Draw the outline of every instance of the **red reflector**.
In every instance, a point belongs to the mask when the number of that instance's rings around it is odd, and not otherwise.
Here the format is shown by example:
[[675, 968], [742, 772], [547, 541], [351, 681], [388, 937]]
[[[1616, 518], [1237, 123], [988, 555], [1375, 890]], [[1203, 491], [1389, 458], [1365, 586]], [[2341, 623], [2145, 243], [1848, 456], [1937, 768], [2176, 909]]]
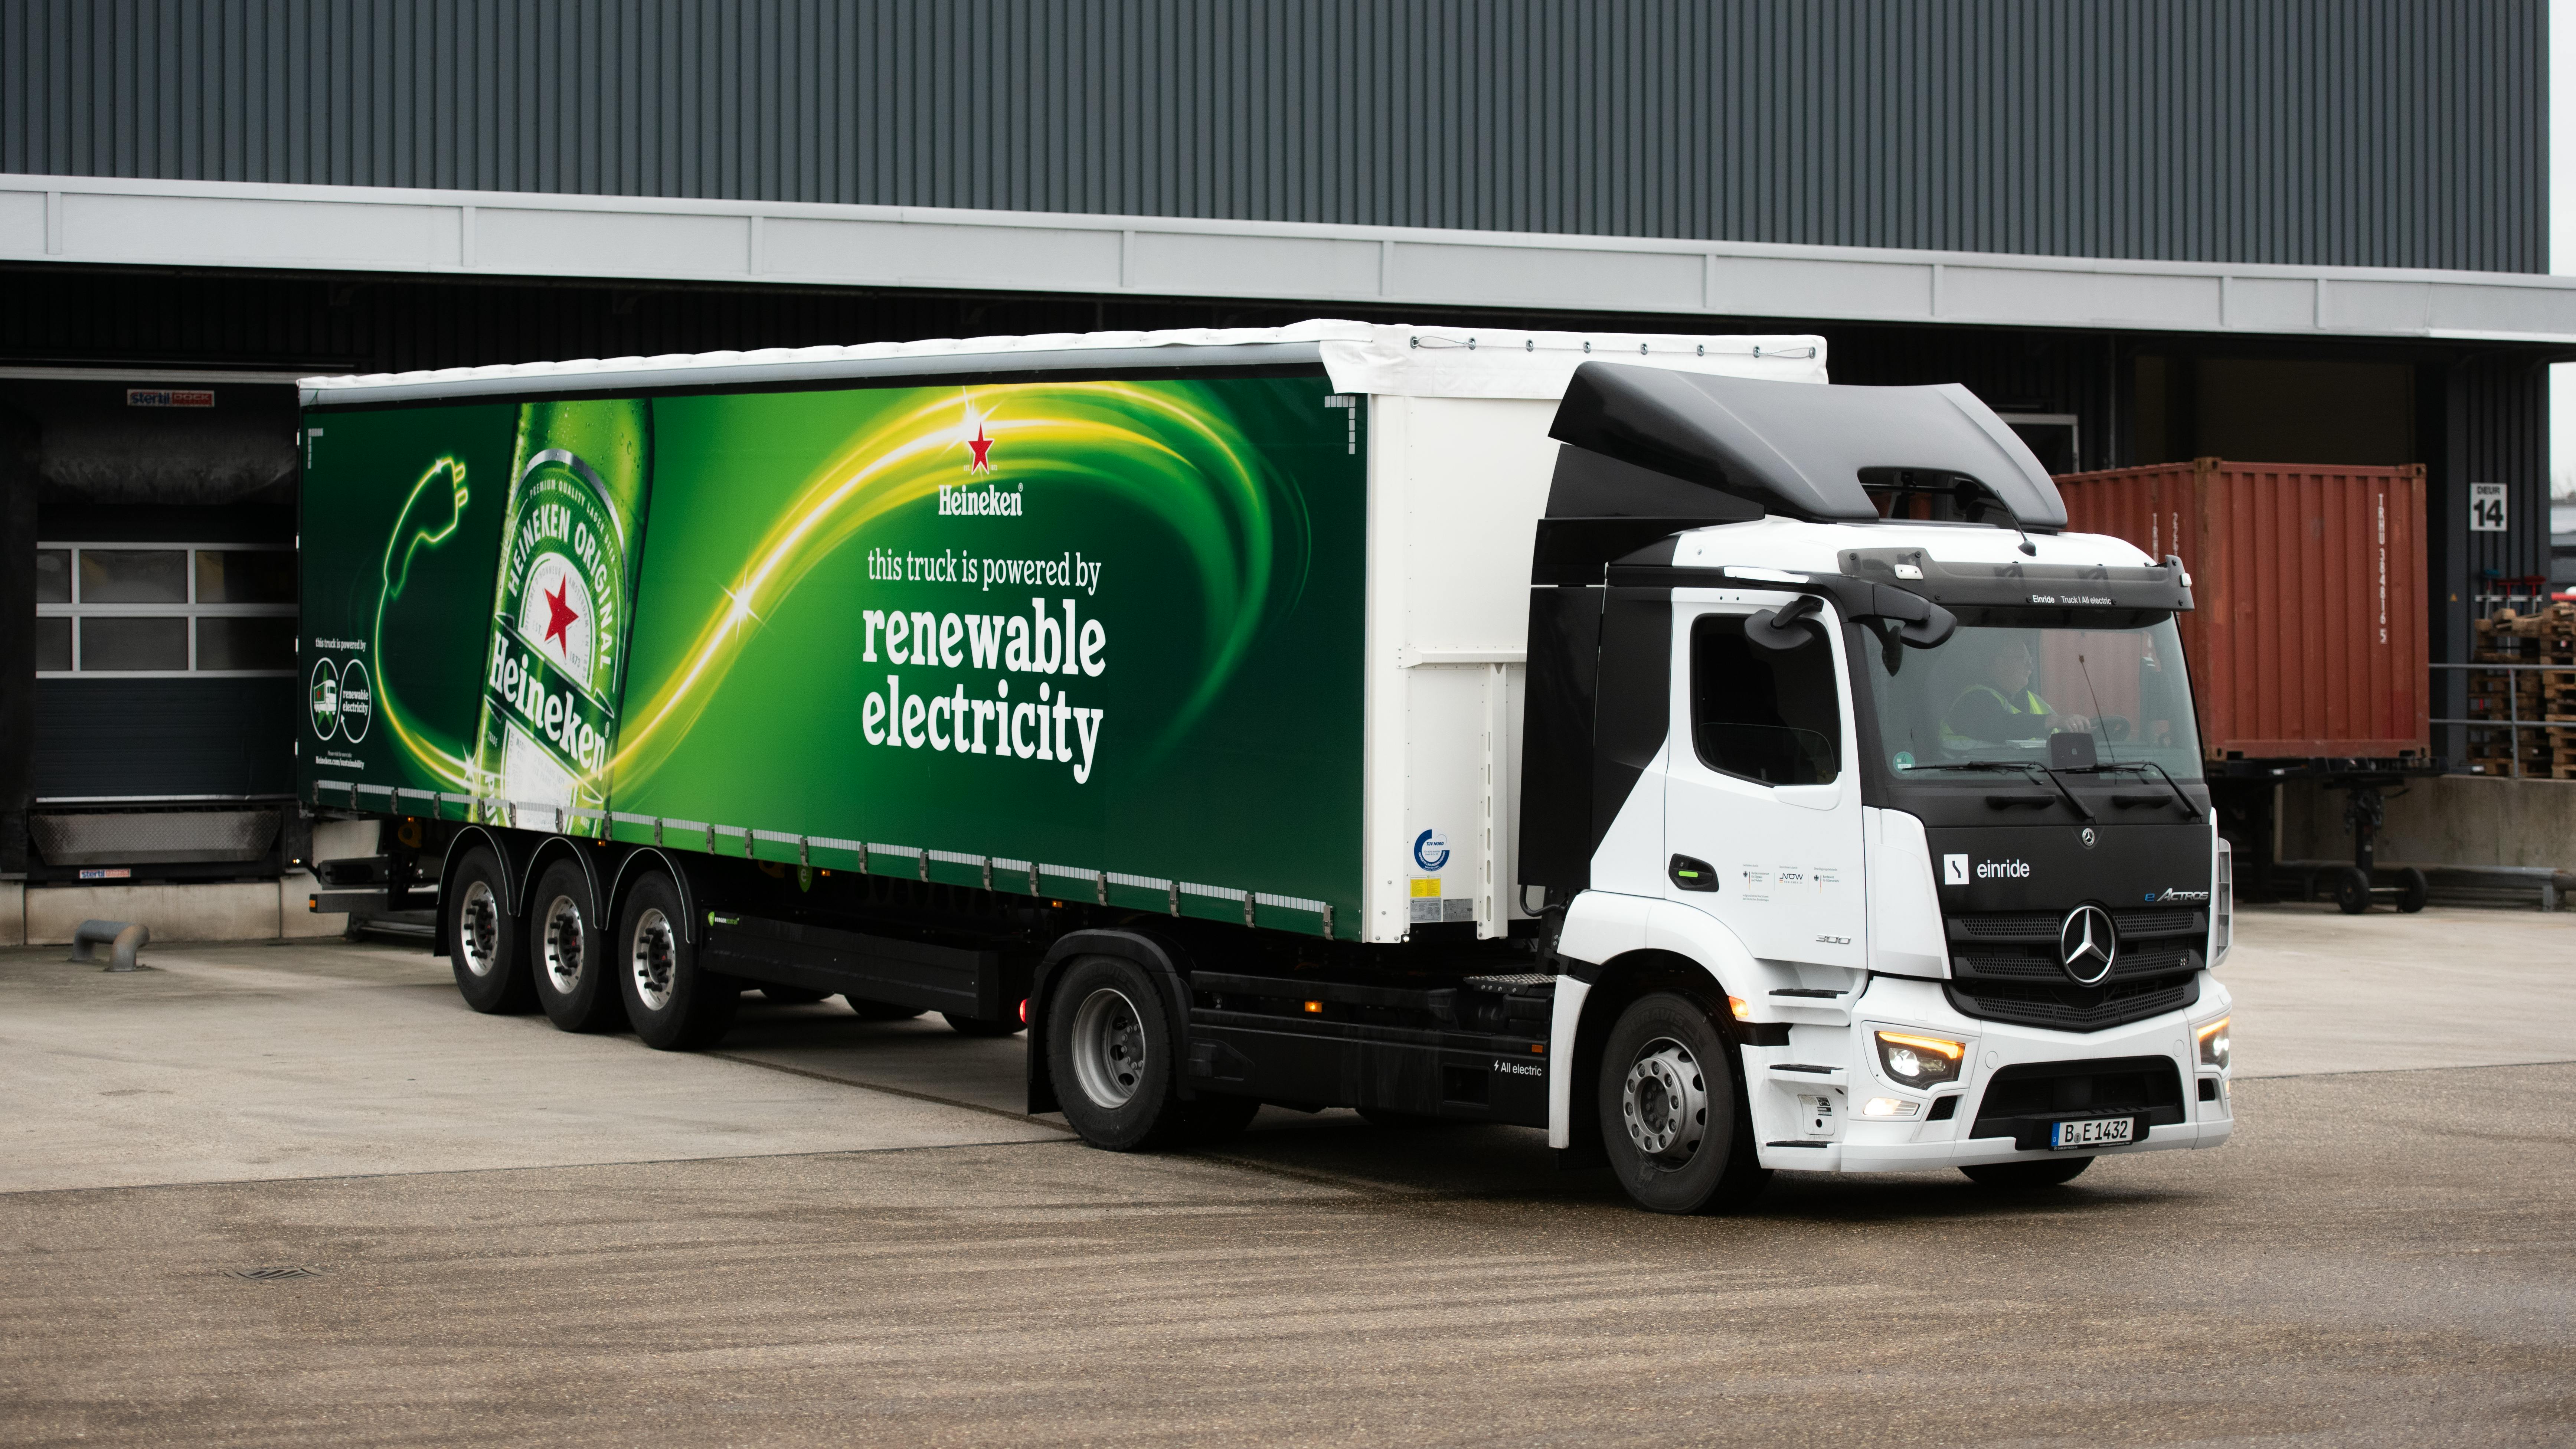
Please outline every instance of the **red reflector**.
[[1023, 1026], [1028, 1024], [1028, 1003], [1024, 998], [1018, 1005], [1019, 1020]]

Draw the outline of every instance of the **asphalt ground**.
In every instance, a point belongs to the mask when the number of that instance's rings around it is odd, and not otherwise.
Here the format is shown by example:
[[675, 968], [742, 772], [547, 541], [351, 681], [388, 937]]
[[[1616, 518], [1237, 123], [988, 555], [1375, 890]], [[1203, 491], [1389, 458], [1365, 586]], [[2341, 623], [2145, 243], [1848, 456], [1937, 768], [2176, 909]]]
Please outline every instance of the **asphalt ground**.
[[2576, 1437], [2576, 1151], [2576, 920], [2461, 910], [2352, 918], [2292, 908], [2248, 912], [2225, 978], [2237, 996], [2238, 1136], [2227, 1149], [2106, 1159], [2070, 1188], [2016, 1198], [1948, 1173], [1848, 1179], [1784, 1173], [1749, 1213], [1677, 1220], [1632, 1211], [1604, 1176], [1559, 1172], [1534, 1132], [1495, 1128], [1388, 1133], [1344, 1113], [1275, 1113], [1223, 1152], [1147, 1157], [1100, 1154], [1017, 1114], [1020, 1048], [813, 1007], [752, 1007], [721, 1053], [690, 1058], [466, 1012], [428, 957], [379, 946], [176, 948], [146, 953], [159, 971], [111, 977], [37, 951], [0, 953], [0, 1430], [6, 1443], [619, 1443], [1730, 1440], [1758, 1443], [2564, 1443]]

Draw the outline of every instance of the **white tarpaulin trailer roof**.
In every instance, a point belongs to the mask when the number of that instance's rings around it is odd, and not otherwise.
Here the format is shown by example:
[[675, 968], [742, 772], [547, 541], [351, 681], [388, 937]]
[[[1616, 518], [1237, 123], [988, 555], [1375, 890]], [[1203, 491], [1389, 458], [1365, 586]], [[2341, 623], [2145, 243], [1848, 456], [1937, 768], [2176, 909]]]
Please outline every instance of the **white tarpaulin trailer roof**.
[[1812, 335], [1700, 335], [1539, 331], [1386, 325], [1319, 319], [1284, 327], [1071, 333], [542, 362], [356, 376], [319, 376], [301, 380], [306, 406], [355, 405], [481, 395], [769, 385], [788, 382], [984, 371], [1055, 370], [1071, 365], [1112, 369], [1320, 362], [1339, 391], [1394, 396], [1553, 400], [1562, 396], [1574, 369], [1586, 360], [1637, 362], [1672, 370], [1802, 382], [1827, 381], [1825, 339]]

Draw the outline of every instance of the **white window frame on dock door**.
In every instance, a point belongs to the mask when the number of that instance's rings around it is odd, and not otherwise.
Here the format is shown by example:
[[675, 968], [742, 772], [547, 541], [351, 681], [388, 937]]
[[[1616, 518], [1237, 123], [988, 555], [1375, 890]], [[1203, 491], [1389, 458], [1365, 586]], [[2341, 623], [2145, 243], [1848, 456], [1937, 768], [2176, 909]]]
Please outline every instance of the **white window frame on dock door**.
[[[295, 617], [297, 603], [243, 604], [199, 603], [195, 554], [221, 552], [296, 553], [292, 546], [268, 543], [85, 539], [81, 540], [39, 540], [38, 552], [61, 550], [70, 552], [71, 602], [37, 604], [36, 617], [72, 619], [72, 670], [37, 670], [38, 680], [292, 678], [297, 669], [219, 670], [198, 668], [198, 619], [240, 617]], [[187, 619], [188, 668], [171, 670], [95, 670], [82, 668], [81, 619], [118, 617]], [[164, 552], [182, 553], [187, 601], [163, 603], [87, 603], [80, 600], [78, 555], [81, 550]]]

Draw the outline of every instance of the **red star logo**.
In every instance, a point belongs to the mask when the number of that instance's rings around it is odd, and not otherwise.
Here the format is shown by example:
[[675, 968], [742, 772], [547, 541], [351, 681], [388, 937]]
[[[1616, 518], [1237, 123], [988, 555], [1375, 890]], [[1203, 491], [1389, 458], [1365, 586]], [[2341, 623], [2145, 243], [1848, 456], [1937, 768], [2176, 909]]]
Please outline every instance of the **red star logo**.
[[579, 621], [581, 616], [567, 604], [565, 597], [569, 584], [569, 577], [557, 584], [555, 589], [544, 596], [548, 605], [550, 618], [544, 641], [556, 644], [560, 653], [568, 653], [568, 645], [563, 638], [568, 627]]
[[983, 426], [979, 421], [978, 435], [966, 443], [973, 454], [966, 471], [971, 473], [979, 471], [989, 474], [993, 471], [988, 457], [989, 451], [995, 441], [986, 436]]

